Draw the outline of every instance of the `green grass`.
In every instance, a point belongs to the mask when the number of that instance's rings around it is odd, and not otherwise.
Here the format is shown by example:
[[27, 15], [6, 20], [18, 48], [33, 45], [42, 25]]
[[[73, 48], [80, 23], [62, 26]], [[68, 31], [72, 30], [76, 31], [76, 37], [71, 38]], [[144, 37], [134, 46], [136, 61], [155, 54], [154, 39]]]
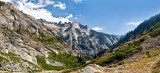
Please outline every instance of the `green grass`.
[[17, 55], [11, 52], [7, 53], [3, 53], [1, 52], [2, 55], [7, 56], [12, 60], [15, 62], [13, 63], [17, 62], [21, 61], [20, 60], [19, 56], [18, 58]]
[[151, 72], [153, 73], [160, 73], [160, 69], [159, 71], [154, 70], [154, 71]]
[[0, 57], [0, 63], [4, 60], [8, 62], [9, 61], [5, 58], [1, 56]]
[[63, 67], [55, 66], [49, 65], [46, 63], [45, 58], [44, 56], [36, 56], [38, 64], [43, 68], [41, 69], [48, 70], [63, 70], [65, 68]]
[[55, 38], [51, 36], [45, 35], [41, 35], [34, 37], [37, 38], [35, 39], [43, 43], [48, 44], [52, 44], [59, 43], [63, 44], [65, 42], [63, 40], [59, 38]]
[[43, 56], [36, 56], [38, 64], [45, 70], [64, 70], [74, 68], [79, 66], [83, 64], [85, 62], [82, 61], [83, 59], [77, 57], [67, 53], [59, 53], [58, 55], [54, 53], [50, 52], [48, 53], [50, 54], [48, 58], [48, 59], [53, 62], [57, 61], [62, 63], [65, 65], [63, 66], [56, 66], [48, 65], [45, 60], [45, 57]]
[[[14, 53], [10, 52], [6, 53], [0, 52], [1, 54], [2, 55], [7, 57], [14, 62], [12, 64], [20, 63], [20, 67], [23, 68], [24, 68], [24, 67], [21, 62], [21, 61], [26, 62], [27, 62], [32, 65], [40, 69], [40, 68], [31, 62], [28, 61], [19, 57]], [[0, 63], [4, 60], [8, 62], [9, 62], [9, 60], [0, 56]], [[28, 68], [25, 69], [32, 71], [33, 72], [35, 72], [40, 71], [38, 70], [34, 70], [28, 67]], [[6, 70], [5, 69], [5, 71], [6, 71]]]
[[160, 35], [160, 28], [158, 29], [156, 29], [149, 33], [149, 34], [151, 37], [155, 37], [159, 35]]
[[67, 67], [69, 68], [73, 68], [81, 65], [83, 61], [82, 60], [82, 59], [67, 53], [59, 53], [57, 56], [55, 53], [49, 52], [50, 56], [48, 58], [52, 61], [56, 61], [64, 63], [66, 66]]
[[157, 23], [157, 24], [150, 28], [147, 32], [149, 32], [149, 36], [154, 37], [158, 36], [159, 34], [160, 36], [160, 22]]
[[96, 61], [96, 64], [103, 65], [110, 63], [116, 60], [121, 60], [127, 57], [128, 56], [132, 55], [133, 53], [138, 52], [142, 50], [142, 47], [140, 46], [142, 42], [147, 38], [145, 37], [141, 38], [140, 40], [136, 41], [133, 43], [132, 43], [125, 47], [121, 49], [120, 49], [117, 51], [103, 58]]
[[160, 73], [160, 60], [153, 68], [153, 69], [152, 73]]
[[157, 53], [152, 56], [158, 56], [160, 53]]

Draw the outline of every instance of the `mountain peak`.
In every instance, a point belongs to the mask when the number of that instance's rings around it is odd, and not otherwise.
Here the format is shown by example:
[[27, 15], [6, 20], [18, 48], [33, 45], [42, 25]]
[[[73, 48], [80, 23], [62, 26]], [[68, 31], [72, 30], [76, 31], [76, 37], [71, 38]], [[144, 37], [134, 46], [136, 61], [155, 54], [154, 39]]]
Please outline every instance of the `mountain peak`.
[[92, 57], [95, 56], [100, 52], [104, 50], [109, 49], [109, 47], [118, 41], [120, 39], [117, 37], [112, 35], [104, 34], [94, 31], [87, 26], [88, 25], [83, 25], [78, 22], [74, 21], [73, 22], [65, 23], [51, 23], [41, 22], [44, 24], [49, 27], [51, 27], [52, 31], [59, 36], [62, 37], [63, 40], [67, 42], [71, 49], [73, 49], [78, 55], [90, 58], [94, 58]]

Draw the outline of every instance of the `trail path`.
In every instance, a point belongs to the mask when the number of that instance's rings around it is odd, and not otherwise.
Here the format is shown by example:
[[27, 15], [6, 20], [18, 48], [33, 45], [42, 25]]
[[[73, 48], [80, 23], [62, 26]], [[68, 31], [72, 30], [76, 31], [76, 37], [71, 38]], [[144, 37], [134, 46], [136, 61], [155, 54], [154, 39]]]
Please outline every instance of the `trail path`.
[[148, 68], [148, 73], [152, 73], [151, 69], [154, 65], [156, 63], [160, 60], [160, 57], [153, 62], [152, 63]]

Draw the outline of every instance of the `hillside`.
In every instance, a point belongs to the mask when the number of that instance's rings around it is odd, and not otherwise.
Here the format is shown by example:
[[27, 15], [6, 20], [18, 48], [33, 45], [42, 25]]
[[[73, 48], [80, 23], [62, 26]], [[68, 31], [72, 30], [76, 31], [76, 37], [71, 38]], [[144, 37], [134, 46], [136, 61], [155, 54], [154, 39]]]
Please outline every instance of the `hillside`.
[[115, 44], [113, 44], [115, 45], [111, 47], [115, 48], [123, 44], [123, 43], [127, 42], [132, 39], [136, 38], [138, 36], [142, 36], [143, 34], [142, 33], [147, 30], [151, 27], [153, 26], [158, 22], [160, 22], [160, 14], [158, 14], [156, 15], [151, 17], [150, 19], [146, 20], [140, 24], [137, 28], [132, 31], [128, 32], [125, 36], [126, 37], [121, 38], [120, 41], [119, 41]]
[[42, 19], [39, 19], [39, 21], [43, 23], [45, 25], [49, 27], [50, 27], [50, 28], [53, 32], [59, 36], [69, 45], [70, 49], [72, 49], [80, 56], [84, 57], [91, 58], [91, 59], [95, 57], [99, 54], [105, 51], [105, 50], [109, 50], [110, 47], [114, 44], [118, 42], [119, 38], [117, 36], [113, 35], [106, 34], [99, 32], [97, 32], [93, 30], [87, 26], [85, 26], [81, 24], [78, 22], [61, 23], [60, 21], [60, 23], [56, 23], [48, 22]]
[[78, 66], [84, 63], [82, 59], [82, 58], [77, 57], [75, 52], [71, 49], [67, 47], [69, 46], [59, 37], [51, 31], [48, 27], [41, 23], [36, 19], [31, 16], [28, 15], [23, 13], [22, 11], [19, 11], [17, 5], [0, 1], [0, 48], [0, 69], [1, 71], [18, 72], [32, 72], [50, 70], [63, 70], [73, 68]]
[[[140, 34], [142, 36], [137, 36], [129, 41], [114, 49], [107, 53], [106, 53], [100, 57], [97, 58], [93, 60], [84, 66], [82, 66], [82, 68], [85, 67], [84, 69], [77, 71], [74, 72], [79, 72], [83, 73], [88, 72], [96, 72], [105, 73], [109, 72], [118, 73], [116, 72], [127, 73], [131, 72], [140, 73], [145, 73], [145, 72], [149, 73], [153, 72], [154, 73], [159, 73], [160, 71], [159, 62], [160, 64], [160, 22], [158, 22], [151, 27]], [[89, 64], [91, 65], [88, 65]]]
[[[132, 72], [139, 73], [145, 73], [143, 72], [149, 73], [153, 72], [154, 73], [160, 73], [160, 14], [150, 18], [150, 19], [145, 21], [138, 26], [135, 30], [130, 32], [123, 38], [119, 42], [119, 38], [116, 36], [97, 32], [88, 27], [83, 25], [78, 22], [58, 23], [49, 22], [42, 19], [38, 20], [31, 16], [24, 13], [18, 9], [17, 5], [5, 2], [0, 1], [0, 60], [0, 73], [10, 72], [39, 73], [98, 73], [120, 73], [118, 72], [124, 73], [128, 73]], [[111, 47], [115, 47], [112, 50]], [[115, 45], [113, 44], [118, 43]]]

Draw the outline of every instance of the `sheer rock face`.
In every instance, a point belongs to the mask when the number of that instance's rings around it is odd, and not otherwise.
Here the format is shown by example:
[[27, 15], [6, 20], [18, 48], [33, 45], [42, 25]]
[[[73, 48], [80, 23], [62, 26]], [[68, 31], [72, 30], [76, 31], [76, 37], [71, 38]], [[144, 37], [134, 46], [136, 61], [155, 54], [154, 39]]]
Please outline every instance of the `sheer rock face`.
[[103, 33], [97, 32], [91, 29], [87, 26], [81, 25], [81, 24], [77, 22], [61, 23], [56, 23], [48, 22], [42, 19], [38, 20], [41, 22], [45, 25], [49, 27], [50, 27], [50, 30], [51, 28], [53, 32], [62, 38], [63, 38], [63, 40], [67, 42], [71, 49], [73, 49], [79, 56], [83, 56], [87, 57], [92, 58], [98, 54], [98, 53], [103, 51], [109, 49], [110, 45], [111, 46], [119, 40], [119, 38], [117, 36], [105, 34]]
[[[71, 49], [67, 48], [67, 46], [63, 44], [57, 43], [51, 45], [47, 44], [45, 44], [37, 40], [36, 39], [35, 37], [42, 33], [45, 35], [47, 35], [52, 36], [56, 38], [56, 35], [52, 33], [48, 27], [44, 25], [36, 19], [31, 16], [28, 15], [23, 13], [24, 12], [19, 11], [16, 5], [10, 3], [2, 2], [0, 0], [0, 61], [3, 60], [0, 68], [1, 70], [16, 71], [24, 71], [37, 70], [41, 70], [41, 68], [36, 65], [38, 65], [37, 62], [36, 56], [43, 56], [46, 58], [48, 57], [49, 53], [50, 52], [54, 52], [58, 54], [59, 51], [64, 52], [72, 51]], [[58, 50], [52, 47], [56, 47], [61, 49], [59, 50]], [[14, 55], [11, 54], [16, 54]], [[3, 59], [4, 57], [4, 61]]]

